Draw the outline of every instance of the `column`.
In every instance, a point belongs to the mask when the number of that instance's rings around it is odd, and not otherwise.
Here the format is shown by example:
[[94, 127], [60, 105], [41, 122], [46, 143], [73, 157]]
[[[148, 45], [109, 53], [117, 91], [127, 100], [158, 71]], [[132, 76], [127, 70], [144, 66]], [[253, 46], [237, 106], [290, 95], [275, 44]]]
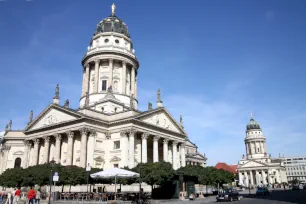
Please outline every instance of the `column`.
[[239, 171], [238, 173], [239, 175], [239, 185], [242, 185], [243, 183], [242, 172]]
[[261, 171], [262, 177], [262, 181], [265, 186], [267, 184], [266, 179], [265, 170], [263, 170]]
[[89, 62], [87, 65], [86, 63], [85, 74], [85, 86], [84, 84], [85, 92], [84, 94], [85, 96], [87, 91], [89, 94], [89, 71], [90, 67]]
[[29, 156], [30, 146], [31, 143], [27, 140], [25, 140], [24, 143], [25, 148], [23, 161], [22, 164], [22, 168], [27, 168], [28, 166], [28, 160]]
[[126, 94], [126, 62], [124, 61], [122, 61], [123, 72], [122, 75], [122, 94]]
[[40, 140], [38, 139], [34, 139], [34, 155], [33, 162], [33, 166], [38, 165], [38, 161], [39, 149], [39, 144]]
[[135, 97], [135, 68], [136, 67], [132, 66], [131, 71], [131, 95], [132, 93]]
[[95, 142], [95, 138], [97, 134], [95, 130], [91, 130], [89, 134], [88, 139], [87, 147], [91, 147], [89, 148], [87, 148], [87, 159], [86, 166], [88, 166], [88, 164], [91, 166], [95, 165], [94, 164], [94, 152]]
[[266, 144], [266, 142], [264, 142], [263, 146], [264, 144], [264, 153], [267, 153]]
[[177, 143], [178, 145], [177, 141], [173, 141], [172, 144], [172, 150], [173, 156], [172, 160], [173, 158], [173, 163], [172, 163], [174, 171], [175, 170], [177, 169]]
[[82, 86], [82, 96], [85, 96], [86, 92], [85, 90], [86, 78], [86, 73], [85, 69], [83, 69], [83, 73]]
[[81, 134], [81, 141], [82, 147], [81, 149], [80, 164], [81, 167], [85, 168], [87, 164], [86, 165], [87, 149], [87, 136], [88, 130], [86, 128], [83, 128], [79, 129], [79, 130]]
[[99, 81], [99, 66], [100, 60], [95, 60], [95, 82], [94, 93], [98, 93]]
[[147, 163], [147, 139], [149, 134], [147, 133], [143, 133], [142, 136], [142, 163]]
[[166, 163], [168, 160], [168, 142], [169, 140], [168, 139], [164, 139], [163, 142], [163, 159]]
[[276, 176], [275, 174], [276, 178], [277, 183], [280, 183], [280, 179], [279, 170], [277, 168], [276, 172]]
[[56, 140], [55, 147], [55, 162], [58, 164], [62, 163], [61, 162], [60, 158], [61, 156], [61, 139], [62, 139], [60, 134], [55, 134], [54, 136]]
[[43, 163], [49, 163], [49, 152], [50, 142], [49, 144], [50, 140], [50, 137], [48, 136], [44, 137], [43, 136], [44, 142], [44, 156]]
[[185, 144], [181, 144], [181, 165], [183, 168], [184, 166], [185, 168], [186, 162], [185, 156], [186, 158], [185, 151]]
[[133, 129], [132, 128], [129, 132], [129, 166], [130, 170], [132, 168], [134, 168], [135, 164], [135, 144], [134, 140], [135, 142], [135, 137], [136, 131]]
[[270, 172], [268, 168], [268, 176], [267, 174], [268, 178], [268, 183], [271, 184], [272, 184], [272, 179], [271, 181]]
[[110, 73], [109, 86], [112, 86], [113, 84], [113, 59], [110, 59], [109, 62], [109, 71]]
[[250, 175], [250, 180], [251, 180], [250, 184], [253, 185], [254, 185], [253, 172], [251, 171], [249, 171]]
[[68, 138], [67, 153], [67, 165], [73, 165], [73, 145], [74, 139], [73, 141], [74, 136], [74, 132], [70, 131], [66, 133]]
[[248, 156], [249, 152], [248, 143], [245, 143], [246, 149], [246, 156]]
[[153, 139], [153, 163], [157, 162], [159, 161], [158, 157], [159, 159], [158, 148], [158, 141], [160, 137], [158, 136], [154, 136]]
[[124, 167], [128, 167], [128, 140], [127, 133], [125, 130], [120, 132], [121, 139], [120, 140], [120, 144], [122, 151], [122, 162], [121, 166], [122, 168]]
[[261, 153], [264, 154], [265, 153], [264, 148], [263, 142], [260, 142], [261, 148]]

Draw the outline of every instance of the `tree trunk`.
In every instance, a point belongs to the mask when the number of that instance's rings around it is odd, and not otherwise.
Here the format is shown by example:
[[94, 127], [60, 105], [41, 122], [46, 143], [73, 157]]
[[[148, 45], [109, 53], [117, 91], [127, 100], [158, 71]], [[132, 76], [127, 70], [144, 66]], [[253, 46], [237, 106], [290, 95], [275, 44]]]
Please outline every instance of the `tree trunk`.
[[70, 183], [69, 189], [69, 193], [71, 193], [71, 185]]

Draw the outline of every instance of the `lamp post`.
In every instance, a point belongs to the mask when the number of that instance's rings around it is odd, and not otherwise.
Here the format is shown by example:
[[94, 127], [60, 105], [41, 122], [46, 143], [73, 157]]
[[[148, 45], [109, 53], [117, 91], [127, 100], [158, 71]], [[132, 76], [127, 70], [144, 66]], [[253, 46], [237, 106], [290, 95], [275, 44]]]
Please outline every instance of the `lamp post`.
[[49, 195], [48, 204], [51, 204], [51, 193], [52, 195], [51, 191], [52, 181], [53, 172], [53, 168], [56, 162], [55, 162], [53, 158], [49, 163], [49, 164], [51, 168], [50, 174], [49, 185], [50, 183]]
[[88, 193], [88, 188], [89, 180], [89, 176], [91, 169], [91, 167], [89, 163], [88, 164], [86, 168], [87, 176], [87, 195]]
[[141, 164], [139, 164], [139, 203], [141, 199]]

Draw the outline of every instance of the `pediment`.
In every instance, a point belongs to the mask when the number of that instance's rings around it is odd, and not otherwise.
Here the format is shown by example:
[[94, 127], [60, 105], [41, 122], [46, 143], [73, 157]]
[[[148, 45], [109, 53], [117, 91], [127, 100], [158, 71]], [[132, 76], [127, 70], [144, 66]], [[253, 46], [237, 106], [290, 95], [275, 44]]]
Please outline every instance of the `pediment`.
[[263, 163], [258, 162], [254, 161], [250, 161], [248, 162], [247, 162], [241, 165], [240, 167], [244, 168], [249, 167], [247, 168], [254, 167], [263, 167], [267, 166]]
[[32, 122], [29, 125], [26, 129], [26, 131], [29, 130], [33, 130], [41, 128], [48, 126], [54, 125], [78, 119], [79, 118], [82, 116], [69, 109], [67, 109], [53, 105], [52, 105], [47, 108]]
[[100, 156], [96, 157], [94, 160], [97, 162], [104, 162], [104, 159]]
[[109, 160], [112, 162], [121, 161], [121, 159], [119, 157], [115, 156], [111, 158], [113, 159]]
[[149, 113], [142, 114], [136, 118], [135, 119], [154, 125], [158, 127], [173, 131], [178, 133], [185, 134], [186, 134], [182, 128], [180, 126], [165, 108], [161, 108], [163, 109], [158, 109], [153, 111], [147, 112]]

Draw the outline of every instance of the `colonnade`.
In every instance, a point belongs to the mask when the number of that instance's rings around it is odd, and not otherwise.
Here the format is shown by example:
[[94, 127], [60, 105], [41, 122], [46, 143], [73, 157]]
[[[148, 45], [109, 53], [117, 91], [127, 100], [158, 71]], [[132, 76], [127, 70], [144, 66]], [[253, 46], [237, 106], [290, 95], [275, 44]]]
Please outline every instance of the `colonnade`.
[[242, 184], [247, 185], [247, 184], [252, 186], [256, 185], [264, 185], [276, 183], [281, 183], [280, 173], [279, 170], [274, 171], [273, 173], [267, 169], [260, 169], [258, 170], [247, 170], [239, 171], [239, 183]]
[[[76, 131], [70, 131], [63, 133], [59, 133], [48, 136], [45, 136], [41, 138], [37, 138], [30, 140], [24, 140], [25, 145], [24, 158], [22, 163], [22, 167], [27, 168], [28, 166], [39, 165], [39, 156], [42, 152], [40, 152], [40, 145], [42, 141], [44, 145], [43, 151], [43, 159], [42, 163], [49, 163], [53, 158], [56, 163], [61, 163], [61, 155], [62, 139], [65, 135], [68, 141], [67, 146], [67, 153], [65, 165], [73, 165], [73, 158], [74, 136]], [[93, 151], [89, 151], [87, 148], [87, 144], [89, 140], [94, 140], [94, 136], [96, 136], [96, 131], [85, 128], [83, 128], [76, 130], [80, 133], [82, 146], [80, 152], [80, 167], [86, 167], [87, 162], [87, 158], [92, 158], [93, 160]], [[50, 159], [50, 140], [53, 136], [55, 140], [55, 152], [53, 152], [54, 157]], [[33, 146], [32, 161], [30, 165], [30, 151]], [[92, 155], [87, 155], [91, 153]]]
[[246, 149], [246, 154], [248, 155], [259, 154], [257, 153], [262, 154], [266, 154], [266, 142], [264, 141], [249, 141], [245, 143]]
[[[89, 94], [93, 93], [98, 93], [99, 91], [99, 86], [101, 86], [99, 82], [101, 77], [108, 77], [107, 88], [111, 86], [114, 87], [114, 64], [115, 60], [113, 59], [98, 59], [91, 62], [86, 63], [84, 67], [83, 75], [82, 92], [82, 96], [85, 96], [87, 91]], [[132, 95], [132, 93], [136, 99], [137, 95], [137, 87], [136, 82], [137, 84], [136, 73], [136, 68], [133, 64], [126, 61], [118, 60], [118, 62], [122, 64], [122, 71], [120, 75], [121, 87], [121, 92], [119, 93], [126, 95]], [[108, 61], [108, 68], [109, 68], [107, 76], [100, 76], [101, 71], [100, 70], [100, 65], [102, 61]], [[92, 91], [91, 93], [90, 93], [90, 81], [94, 81], [94, 85]], [[90, 70], [94, 70], [95, 76], [94, 74], [94, 79], [91, 79], [90, 74]], [[127, 82], [128, 80], [131, 84], [132, 85], [128, 86]], [[127, 81], [128, 73], [129, 73], [129, 78]], [[130, 90], [128, 94], [127, 89]]]
[[[178, 169], [178, 168], [186, 165], [185, 150], [185, 146], [184, 142], [179, 142], [175, 140], [169, 140], [168, 138], [164, 138], [145, 132], [140, 132], [141, 136], [141, 163], [148, 163], [148, 143], [147, 141], [149, 136], [152, 136], [153, 142], [153, 162], [159, 162], [159, 142], [161, 141], [163, 144], [163, 161], [172, 163], [173, 169]], [[135, 167], [135, 138], [137, 131], [133, 129], [129, 130], [124, 130], [120, 132], [121, 138], [120, 142], [122, 146], [122, 166], [127, 166], [131, 168]], [[168, 158], [168, 154], [169, 148], [172, 150], [172, 158]], [[169, 146], [171, 142], [171, 146]]]

